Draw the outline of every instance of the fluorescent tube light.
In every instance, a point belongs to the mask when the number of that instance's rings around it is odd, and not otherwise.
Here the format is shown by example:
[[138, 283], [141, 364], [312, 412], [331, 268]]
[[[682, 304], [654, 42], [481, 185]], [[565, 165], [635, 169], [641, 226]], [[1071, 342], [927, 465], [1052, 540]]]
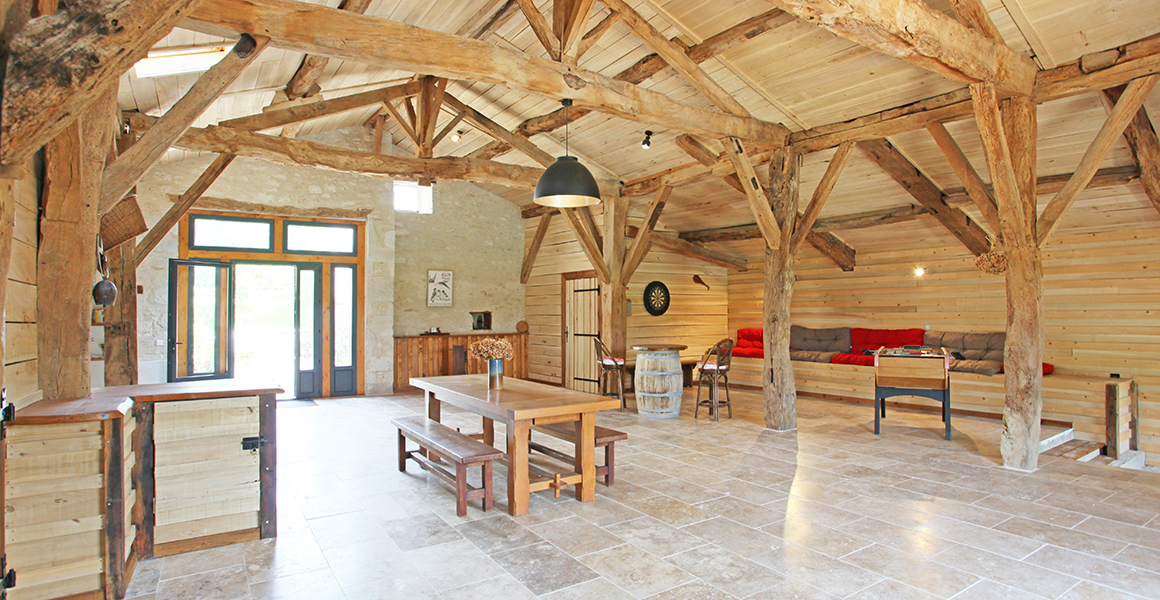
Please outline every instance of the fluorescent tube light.
[[134, 66], [135, 75], [139, 78], [149, 78], [203, 71], [207, 70], [221, 60], [232, 49], [232, 44], [217, 44], [205, 46], [192, 46], [151, 50], [145, 58], [137, 62]]

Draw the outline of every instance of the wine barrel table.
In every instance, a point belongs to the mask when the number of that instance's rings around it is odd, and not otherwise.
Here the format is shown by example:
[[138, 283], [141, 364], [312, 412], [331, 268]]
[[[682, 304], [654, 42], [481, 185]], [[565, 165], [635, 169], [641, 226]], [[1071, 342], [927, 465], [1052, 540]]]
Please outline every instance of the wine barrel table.
[[679, 416], [683, 386], [683, 381], [680, 351], [687, 349], [686, 345], [643, 345], [633, 347], [637, 352], [634, 385], [638, 414], [644, 417], [655, 418], [675, 418]]

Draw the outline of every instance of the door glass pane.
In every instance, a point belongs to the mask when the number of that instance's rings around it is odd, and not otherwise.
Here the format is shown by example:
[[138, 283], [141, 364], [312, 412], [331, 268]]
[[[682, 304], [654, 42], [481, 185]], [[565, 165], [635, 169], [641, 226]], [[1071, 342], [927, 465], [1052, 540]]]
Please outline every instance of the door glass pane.
[[341, 266], [334, 269], [333, 275], [334, 335], [334, 367], [348, 367], [353, 366], [354, 349], [353, 345], [354, 297], [354, 268]]
[[272, 249], [272, 235], [273, 221], [245, 220], [221, 218], [210, 218], [198, 215], [191, 216], [192, 234], [191, 248], [232, 248], [268, 251]]
[[355, 226], [350, 226], [287, 224], [285, 248], [287, 252], [315, 252], [341, 254], [355, 254]]
[[312, 371], [315, 367], [315, 333], [314, 329], [315, 317], [315, 294], [316, 271], [312, 270], [301, 270], [299, 274], [299, 320], [298, 324], [299, 338], [299, 370], [304, 371]]
[[240, 264], [235, 267], [235, 368], [237, 377], [273, 379], [285, 392], [278, 395], [278, 399], [293, 398], [295, 389], [294, 346], [294, 296], [295, 266], [287, 264]]
[[219, 290], [218, 286], [219, 268], [210, 266], [194, 266], [191, 273], [192, 285], [192, 295], [191, 312], [193, 336], [188, 342], [192, 366], [192, 374], [197, 375], [217, 372], [218, 324]]

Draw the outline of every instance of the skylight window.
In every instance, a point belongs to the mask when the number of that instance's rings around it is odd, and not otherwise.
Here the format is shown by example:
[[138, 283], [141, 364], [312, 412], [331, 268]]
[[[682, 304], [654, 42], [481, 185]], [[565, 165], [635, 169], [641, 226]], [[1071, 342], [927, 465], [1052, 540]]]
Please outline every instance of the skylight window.
[[191, 46], [150, 50], [146, 57], [138, 62], [133, 66], [136, 78], [148, 78], [204, 71], [216, 64], [231, 50], [232, 44], [227, 43], [204, 46]]
[[433, 214], [432, 186], [420, 186], [417, 182], [396, 180], [393, 187], [394, 207], [397, 212], [405, 212], [421, 214]]

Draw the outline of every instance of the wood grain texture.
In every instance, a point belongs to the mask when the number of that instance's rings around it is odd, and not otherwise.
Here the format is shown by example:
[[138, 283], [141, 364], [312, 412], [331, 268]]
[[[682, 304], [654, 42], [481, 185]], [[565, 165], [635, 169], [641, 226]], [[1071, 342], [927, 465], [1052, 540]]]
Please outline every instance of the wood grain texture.
[[565, 222], [572, 232], [592, 267], [596, 272], [601, 282], [606, 284], [611, 281], [611, 275], [604, 261], [601, 251], [592, 234], [585, 226], [577, 209], [564, 208], [560, 210], [565, 217]]
[[255, 29], [270, 37], [275, 46], [436, 76], [498, 84], [555, 100], [573, 98], [577, 107], [590, 108], [632, 120], [667, 126], [684, 131], [718, 136], [727, 135], [770, 143], [785, 139], [789, 132], [782, 125], [694, 108], [653, 92], [595, 73], [541, 59], [487, 43], [315, 5], [306, 6], [286, 0], [202, 0], [185, 25], [214, 36]]
[[938, 123], [927, 124], [926, 128], [934, 139], [964, 186], [967, 192], [991, 229], [994, 235], [998, 236], [1001, 229], [998, 211], [994, 200], [989, 194], [983, 181], [953, 138], [942, 123]]
[[554, 213], [545, 213], [540, 219], [535, 236], [531, 244], [526, 251], [522, 265], [520, 279], [521, 283], [526, 284], [529, 277], [534, 266], [537, 255], [550, 226], [552, 217]]
[[754, 170], [754, 163], [741, 141], [735, 138], [729, 140], [726, 144], [726, 154], [733, 166], [735, 171], [742, 183], [750, 209], [761, 232], [768, 248], [775, 248], [779, 242], [782, 232], [775, 216], [770, 209], [769, 202]]
[[[1141, 107], [1124, 131], [1124, 136], [1133, 154], [1139, 169], [1140, 179], [1148, 198], [1156, 208], [1160, 211], [1160, 141], [1146, 109]], [[1125, 92], [1125, 85], [1103, 91], [1106, 97], [1115, 105]], [[1099, 171], [1087, 187], [1092, 187], [1094, 180], [1099, 175]]]
[[810, 202], [797, 222], [789, 248], [790, 252], [796, 252], [812, 229], [821, 211], [845, 165], [854, 147], [853, 142], [846, 142], [841, 145], [832, 157], [822, 178], [812, 195]]
[[627, 301], [624, 269], [626, 261], [626, 226], [629, 201], [623, 197], [608, 198], [604, 203], [604, 236], [602, 253], [610, 276], [609, 284], [600, 286], [600, 308], [599, 329], [601, 340], [615, 357], [625, 357], [627, 350]]
[[763, 375], [764, 425], [775, 431], [789, 431], [797, 429], [796, 392], [790, 354], [790, 311], [794, 288], [794, 254], [792, 248], [793, 223], [798, 213], [797, 209], [799, 185], [799, 157], [792, 147], [785, 147], [775, 151], [769, 167], [769, 199], [773, 216], [781, 225], [777, 246], [771, 244], [766, 248], [765, 259], [762, 318], [765, 354], [764, 365], [768, 378]]
[[646, 211], [644, 218], [636, 236], [634, 237], [624, 262], [622, 277], [622, 283], [629, 282], [651, 247], [650, 239], [672, 190], [672, 187], [665, 186], [659, 189]]
[[[393, 388], [396, 393], [415, 390], [409, 384], [410, 377], [427, 377], [451, 374], [451, 361], [450, 350], [455, 346], [468, 347], [472, 343], [488, 337], [505, 339], [512, 343], [516, 356], [510, 361], [505, 361], [505, 378], [528, 379], [528, 335], [516, 333], [477, 334], [422, 336], [395, 336], [394, 379]], [[488, 373], [487, 361], [468, 355], [465, 374]]]
[[235, 158], [234, 154], [219, 154], [215, 159], [190, 187], [165, 213], [134, 249], [133, 253], [135, 265], [139, 266], [197, 201], [208, 188], [224, 171]]
[[254, 131], [270, 129], [294, 123], [298, 123], [321, 118], [373, 105], [391, 102], [407, 97], [419, 95], [421, 85], [417, 80], [403, 84], [354, 94], [332, 99], [264, 111], [258, 114], [226, 120], [219, 125]]

